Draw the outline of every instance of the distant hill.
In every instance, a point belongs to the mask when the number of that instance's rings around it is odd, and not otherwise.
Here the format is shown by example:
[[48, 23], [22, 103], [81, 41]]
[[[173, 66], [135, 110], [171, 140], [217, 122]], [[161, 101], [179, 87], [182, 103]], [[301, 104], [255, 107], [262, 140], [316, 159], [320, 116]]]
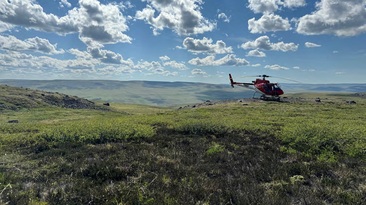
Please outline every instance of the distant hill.
[[366, 92], [366, 83], [364, 84], [281, 84], [284, 89], [289, 91], [290, 92], [342, 92], [355, 93]]
[[65, 94], [48, 92], [44, 91], [35, 90], [27, 88], [14, 87], [6, 85], [0, 85], [0, 110], [17, 110], [27, 108], [36, 108], [54, 106], [67, 108], [84, 109], [100, 109], [101, 107], [95, 105], [94, 102], [74, 96], [70, 96]]
[[118, 81], [96, 80], [52, 80], [48, 81], [42, 80], [0, 80], [0, 84], [22, 87], [54, 92], [65, 93], [69, 95], [73, 95], [95, 101], [116, 102], [135, 104], [140, 104], [162, 106], [173, 106], [197, 103], [208, 100], [213, 101], [232, 99], [249, 98], [253, 96], [253, 91], [241, 88], [231, 88], [230, 85], [224, 85], [184, 82], [166, 82], [144, 81]]
[[[46, 91], [64, 93], [69, 95], [82, 97], [93, 101], [116, 102], [135, 104], [140, 104], [162, 106], [173, 106], [190, 104], [203, 102], [208, 100], [212, 101], [216, 101], [232, 99], [251, 98], [254, 91], [238, 87], [232, 89], [229, 84], [214, 84], [183, 82], [169, 82], [147, 81], [121, 81], [99, 80], [0, 80], [0, 84], [4, 84], [13, 86], [29, 88]], [[286, 93], [305, 92], [338, 92], [359, 93], [366, 92], [366, 84], [280, 84]]]

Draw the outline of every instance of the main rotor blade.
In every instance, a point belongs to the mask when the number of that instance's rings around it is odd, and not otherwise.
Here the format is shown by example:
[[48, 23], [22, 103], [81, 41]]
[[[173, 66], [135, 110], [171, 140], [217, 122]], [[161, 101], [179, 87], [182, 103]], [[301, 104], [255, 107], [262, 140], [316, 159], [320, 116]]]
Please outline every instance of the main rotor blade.
[[257, 77], [273, 78], [276, 78], [288, 81], [290, 81], [298, 83], [302, 83], [302, 82], [295, 80], [287, 78], [274, 76], [262, 75], [255, 75], [253, 76], [241, 76], [242, 78]]
[[302, 83], [302, 82], [295, 80], [287, 78], [279, 77], [275, 77], [273, 78], [277, 78], [285, 80], [294, 82], [298, 83]]
[[268, 78], [266, 77], [271, 77], [273, 76], [269, 76], [264, 74], [265, 75], [261, 75], [247, 76], [241, 76], [242, 78], [253, 77], [263, 77]]

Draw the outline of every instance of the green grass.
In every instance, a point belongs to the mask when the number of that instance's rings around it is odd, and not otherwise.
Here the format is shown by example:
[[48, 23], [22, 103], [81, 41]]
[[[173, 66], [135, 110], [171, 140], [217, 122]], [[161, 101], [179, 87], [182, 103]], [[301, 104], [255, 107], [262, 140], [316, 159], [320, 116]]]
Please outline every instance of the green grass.
[[[112, 104], [110, 110], [87, 110], [47, 107], [14, 111], [1, 111], [0, 122], [0, 204], [192, 204], [361, 204], [365, 201], [366, 189], [366, 100], [361, 98], [353, 98], [358, 104], [346, 104], [345, 100], [351, 98], [347, 96], [329, 96], [321, 103], [316, 103], [312, 100], [304, 100], [287, 103], [268, 102], [226, 103], [193, 109], [180, 109], [152, 107], [147, 106]], [[19, 123], [11, 124], [6, 122], [10, 119], [18, 119]]]

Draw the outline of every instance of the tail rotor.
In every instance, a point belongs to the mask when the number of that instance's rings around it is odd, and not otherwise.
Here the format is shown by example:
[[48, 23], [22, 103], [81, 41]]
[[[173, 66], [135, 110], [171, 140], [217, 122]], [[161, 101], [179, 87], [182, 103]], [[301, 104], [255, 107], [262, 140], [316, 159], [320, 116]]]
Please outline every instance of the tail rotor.
[[234, 82], [231, 74], [229, 74], [229, 76], [231, 87], [235, 88], [234, 87], [235, 82]]

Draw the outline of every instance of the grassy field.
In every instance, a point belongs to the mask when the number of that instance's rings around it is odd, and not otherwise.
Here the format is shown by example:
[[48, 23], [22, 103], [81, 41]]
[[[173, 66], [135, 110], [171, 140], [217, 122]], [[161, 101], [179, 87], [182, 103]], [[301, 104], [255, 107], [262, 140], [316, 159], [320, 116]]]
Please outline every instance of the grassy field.
[[[0, 204], [217, 204], [363, 204], [366, 200], [366, 99], [351, 95], [315, 95], [321, 98], [321, 103], [315, 103], [313, 94], [287, 97], [288, 102], [236, 101], [216, 104], [197, 108], [181, 109], [134, 105], [114, 104], [108, 109], [72, 109], [54, 106], [43, 106], [32, 108], [0, 111]], [[354, 100], [355, 104], [346, 103], [346, 100]], [[7, 123], [16, 119], [19, 123]]]

